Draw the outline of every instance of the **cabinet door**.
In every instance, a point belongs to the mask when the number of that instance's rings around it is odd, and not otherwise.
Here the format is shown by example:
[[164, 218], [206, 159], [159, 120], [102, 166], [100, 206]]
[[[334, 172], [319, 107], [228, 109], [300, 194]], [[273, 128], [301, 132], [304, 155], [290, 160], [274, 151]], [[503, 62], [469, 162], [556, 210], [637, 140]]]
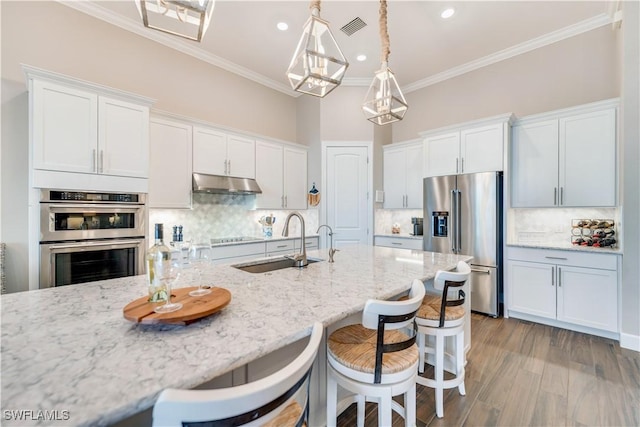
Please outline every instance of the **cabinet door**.
[[199, 127], [194, 127], [193, 132], [193, 172], [216, 175], [227, 175], [227, 135], [223, 133], [211, 129]]
[[554, 319], [556, 318], [556, 302], [555, 269], [555, 265], [526, 262], [507, 260], [507, 269], [509, 288], [509, 310]]
[[227, 171], [229, 176], [248, 178], [255, 178], [255, 144], [254, 140], [230, 135], [227, 139]]
[[406, 164], [405, 168], [406, 172], [406, 207], [413, 209], [423, 209], [423, 148], [422, 144], [417, 144], [419, 145], [406, 147]]
[[298, 210], [307, 209], [307, 151], [288, 147], [284, 147], [284, 165], [283, 174], [284, 178], [283, 182], [284, 198], [284, 208], [292, 210]]
[[609, 109], [599, 112], [589, 113], [567, 118], [560, 119], [560, 142], [559, 146], [560, 172], [559, 184], [560, 188], [560, 205], [572, 207], [615, 206], [616, 200], [616, 122], [615, 109]]
[[501, 123], [474, 129], [461, 130], [460, 149], [460, 155], [461, 159], [460, 168], [460, 173], [470, 173], [499, 171], [503, 171], [503, 161], [504, 151], [503, 124]]
[[104, 97], [99, 97], [99, 121], [98, 126], [99, 130], [98, 147], [99, 152], [98, 161], [100, 173], [111, 175], [147, 178], [149, 169], [149, 107]]
[[98, 99], [97, 95], [91, 93], [41, 81], [35, 80], [33, 84], [33, 162], [34, 168], [39, 169], [91, 173], [97, 172], [97, 136]]
[[458, 132], [431, 137], [425, 139], [425, 177], [450, 175], [459, 173], [459, 155], [460, 133]]
[[616, 271], [564, 266], [558, 266], [558, 293], [557, 312], [558, 320], [618, 333], [618, 308], [617, 275]]
[[148, 202], [150, 208], [191, 208], [191, 195], [192, 181], [191, 177], [192, 159], [192, 129], [190, 125], [159, 119], [152, 119], [150, 125], [150, 156], [149, 195]]
[[384, 209], [405, 208], [406, 184], [406, 163], [405, 159], [406, 153], [404, 148], [384, 149], [383, 168], [383, 178], [385, 195], [384, 200]]
[[551, 120], [543, 122], [514, 126], [513, 131], [512, 156], [512, 207], [552, 207], [558, 204], [558, 120]]
[[256, 195], [256, 207], [259, 208], [279, 209], [283, 208], [284, 201], [283, 188], [283, 146], [276, 144], [259, 141], [256, 142], [256, 180], [263, 193]]

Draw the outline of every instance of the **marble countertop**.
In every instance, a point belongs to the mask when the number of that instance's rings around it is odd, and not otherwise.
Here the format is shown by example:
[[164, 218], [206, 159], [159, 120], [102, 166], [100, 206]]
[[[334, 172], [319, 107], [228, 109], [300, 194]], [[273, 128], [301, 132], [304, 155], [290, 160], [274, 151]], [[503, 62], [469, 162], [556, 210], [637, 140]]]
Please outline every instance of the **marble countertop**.
[[[55, 422], [42, 420], [11, 425], [74, 426], [101, 426], [108, 425], [150, 408], [161, 391], [167, 387], [192, 388], [308, 335], [313, 322], [320, 321], [326, 326], [361, 311], [369, 298], [387, 299], [408, 290], [413, 278], [432, 279], [437, 269], [453, 269], [459, 260], [469, 261], [471, 257], [371, 246], [342, 247], [334, 263], [319, 262], [302, 269], [287, 269], [259, 274], [246, 273], [226, 265], [209, 265], [203, 274], [208, 284], [226, 288], [233, 294], [230, 304], [220, 312], [187, 326], [133, 324], [123, 318], [122, 309], [127, 303], [146, 294], [146, 276], [139, 276], [4, 295], [0, 297], [2, 312], [2, 410], [66, 411], [69, 419]], [[184, 273], [181, 286], [195, 286], [194, 276]], [[309, 251], [309, 256], [326, 259], [326, 250]]]
[[506, 247], [521, 247], [526, 248], [549, 249], [561, 250], [578, 251], [596, 253], [600, 253], [622, 255], [623, 253], [620, 248], [601, 247], [594, 247], [574, 245], [569, 242], [563, 243], [548, 244], [546, 243], [537, 242], [535, 243], [507, 243]]

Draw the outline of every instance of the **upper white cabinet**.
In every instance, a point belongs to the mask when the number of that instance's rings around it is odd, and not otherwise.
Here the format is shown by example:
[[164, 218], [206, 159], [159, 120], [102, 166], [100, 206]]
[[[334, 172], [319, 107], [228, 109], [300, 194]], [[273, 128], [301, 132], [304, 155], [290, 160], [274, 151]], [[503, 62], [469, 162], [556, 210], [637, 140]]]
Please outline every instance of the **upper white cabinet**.
[[148, 203], [150, 208], [191, 208], [192, 170], [192, 127], [182, 122], [153, 117], [150, 122], [150, 163]]
[[524, 118], [518, 121], [512, 130], [512, 207], [583, 207], [616, 206], [616, 112], [617, 100], [610, 100], [571, 109], [562, 110]]
[[508, 128], [512, 115], [508, 114], [486, 119], [420, 133], [424, 138], [424, 177], [495, 171], [504, 171], [504, 150], [508, 134]]
[[307, 150], [282, 144], [262, 141], [256, 141], [256, 165], [255, 174], [256, 180], [263, 193], [256, 196], [256, 208], [301, 210], [307, 208]]
[[99, 174], [127, 177], [147, 178], [148, 174], [149, 157], [149, 104], [131, 102], [104, 95], [89, 89], [33, 78], [31, 84], [33, 168], [54, 171]]
[[255, 178], [255, 140], [225, 133], [218, 130], [204, 127], [194, 127], [193, 134], [193, 172], [246, 178]]
[[423, 192], [422, 190], [423, 176], [422, 170], [423, 164], [423, 147], [421, 142], [417, 143], [390, 145], [384, 147], [383, 173], [385, 197], [384, 203], [384, 207], [388, 209], [401, 208], [405, 208], [422, 209]]

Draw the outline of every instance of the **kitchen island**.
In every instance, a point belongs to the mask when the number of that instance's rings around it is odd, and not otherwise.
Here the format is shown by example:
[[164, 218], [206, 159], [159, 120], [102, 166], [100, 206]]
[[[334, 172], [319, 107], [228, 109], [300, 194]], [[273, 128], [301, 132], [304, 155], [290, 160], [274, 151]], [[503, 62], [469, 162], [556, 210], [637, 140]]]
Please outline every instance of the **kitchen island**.
[[[6, 425], [79, 426], [100, 426], [113, 424], [152, 407], [159, 393], [166, 388], [193, 388], [309, 335], [312, 322], [319, 321], [328, 326], [361, 311], [369, 298], [388, 299], [407, 292], [414, 277], [425, 281], [433, 278], [438, 269], [453, 269], [459, 260], [470, 261], [470, 256], [444, 254], [369, 246], [342, 247], [335, 257], [336, 263], [318, 262], [301, 269], [290, 268], [261, 274], [247, 273], [227, 265], [208, 265], [203, 274], [206, 284], [223, 287], [232, 293], [232, 301], [222, 311], [187, 326], [134, 324], [123, 318], [122, 307], [146, 293], [146, 276], [137, 276], [0, 296], [2, 311], [2, 415]], [[195, 277], [185, 271], [178, 286], [193, 286]], [[327, 250], [309, 251], [309, 256], [327, 259]]]

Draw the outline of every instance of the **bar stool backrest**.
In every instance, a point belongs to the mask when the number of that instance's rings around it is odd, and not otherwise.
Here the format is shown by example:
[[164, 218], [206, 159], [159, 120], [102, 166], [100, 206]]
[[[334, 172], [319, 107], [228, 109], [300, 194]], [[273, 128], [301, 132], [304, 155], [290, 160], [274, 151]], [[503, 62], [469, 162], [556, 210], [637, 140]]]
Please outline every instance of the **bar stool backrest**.
[[323, 325], [317, 321], [313, 326], [309, 341], [303, 352], [284, 368], [262, 379], [238, 386], [220, 389], [200, 390], [165, 389], [160, 395], [153, 408], [153, 426], [172, 427], [199, 426], [197, 427], [231, 426], [248, 425], [246, 426], [263, 425], [276, 417], [296, 396], [297, 392], [306, 386], [303, 410], [295, 425], [308, 425], [309, 403], [308, 388], [312, 365], [316, 357], [323, 333]]
[[458, 306], [464, 304], [466, 295], [462, 289], [459, 289], [457, 296], [450, 300], [449, 293], [450, 288], [459, 288], [463, 286], [469, 278], [471, 270], [469, 265], [466, 262], [460, 261], [457, 266], [455, 271], [445, 271], [441, 270], [437, 272], [434, 281], [434, 288], [442, 290], [441, 305], [439, 321], [439, 326], [440, 328], [444, 327], [447, 307]]

